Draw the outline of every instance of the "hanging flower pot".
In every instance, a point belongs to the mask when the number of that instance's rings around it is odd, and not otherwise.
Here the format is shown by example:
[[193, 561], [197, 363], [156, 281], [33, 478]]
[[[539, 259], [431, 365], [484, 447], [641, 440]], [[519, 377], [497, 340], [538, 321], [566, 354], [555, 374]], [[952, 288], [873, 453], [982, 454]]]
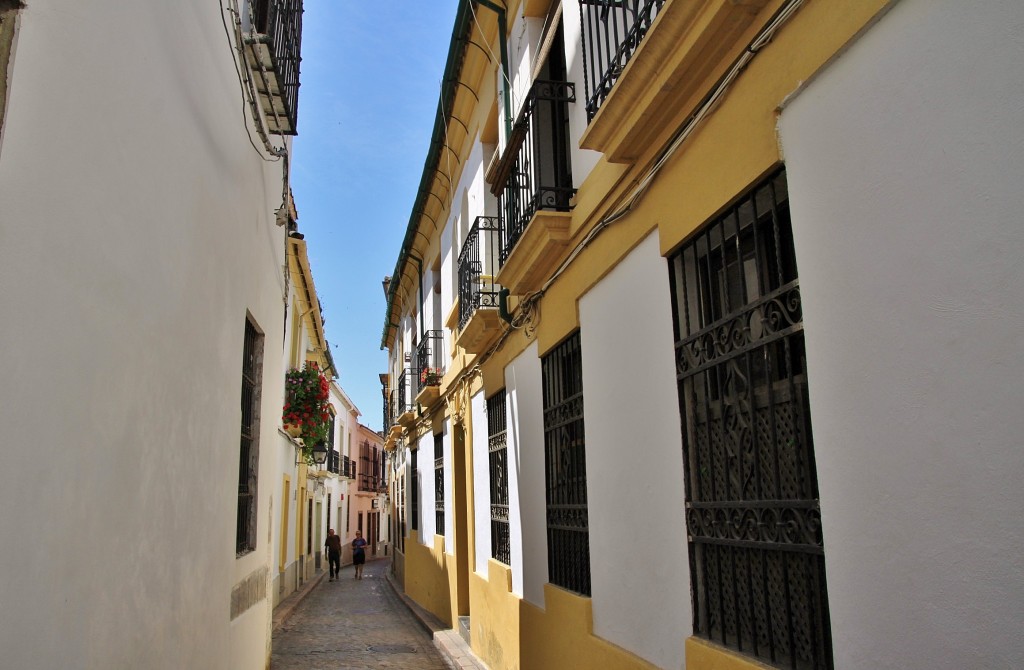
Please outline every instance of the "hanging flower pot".
[[330, 386], [328, 381], [314, 362], [307, 362], [303, 369], [293, 369], [286, 372], [285, 385], [285, 394], [286, 400], [282, 413], [283, 428], [290, 436], [304, 440], [303, 453], [308, 464], [313, 464], [311, 447], [305, 446], [327, 443], [331, 420], [329, 405]]

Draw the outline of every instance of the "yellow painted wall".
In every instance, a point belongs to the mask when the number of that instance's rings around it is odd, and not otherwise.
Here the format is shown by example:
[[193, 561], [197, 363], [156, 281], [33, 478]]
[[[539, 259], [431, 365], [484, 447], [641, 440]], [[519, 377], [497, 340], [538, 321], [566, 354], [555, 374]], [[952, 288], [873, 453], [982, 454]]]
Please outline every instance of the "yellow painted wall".
[[[664, 255], [782, 160], [776, 133], [777, 112], [784, 99], [832, 59], [889, 4], [889, 0], [807, 0], [770, 45], [755, 57], [712, 114], [667, 163], [632, 213], [607, 228], [548, 290], [539, 303], [538, 348], [542, 355], [578, 326], [577, 301], [656, 227]], [[511, 595], [509, 568], [490, 560], [487, 578], [470, 574], [470, 602], [473, 650], [492, 668], [602, 668], [654, 668], [641, 658], [592, 634], [592, 601], [546, 584], [544, 611]], [[420, 546], [414, 531], [405, 546], [406, 593], [451, 626], [456, 617], [455, 559], [443, 553], [443, 542], [436, 537], [433, 548]], [[574, 245], [614, 204], [613, 192], [622, 193], [642, 175], [641, 170], [661, 148], [652, 145], [633, 167], [600, 161], [579, 190], [573, 218]], [[762, 666], [680, 630], [686, 639], [687, 670], [746, 670]], [[483, 365], [481, 378], [474, 381], [474, 392], [482, 385], [490, 392], [503, 386], [504, 368], [530, 344], [533, 338], [519, 329]], [[460, 353], [452, 360], [446, 385], [472, 360]], [[762, 26], [780, 3], [770, 2], [754, 24]], [[472, 511], [472, 477], [464, 507]], [[690, 111], [680, 110], [679, 124]], [[471, 447], [465, 466], [471, 470]]]
[[749, 658], [741, 656], [724, 648], [700, 638], [691, 637], [686, 640], [686, 670], [763, 670], [770, 667]]
[[490, 558], [488, 564], [488, 574], [486, 580], [474, 571], [470, 578], [471, 626], [471, 647], [491, 670], [517, 670], [520, 666], [519, 642], [520, 638], [520, 599], [511, 592], [511, 568]]
[[420, 544], [418, 537], [419, 531], [414, 530], [406, 540], [405, 549], [405, 590], [406, 594], [449, 626], [453, 625], [451, 589], [450, 583], [455, 572], [450, 572], [444, 551], [444, 537], [434, 535], [433, 547], [427, 547]]
[[545, 587], [545, 609], [541, 609], [525, 601], [521, 601], [521, 642], [520, 646], [521, 666], [522, 670], [545, 670], [555, 668], [598, 668], [602, 670], [655, 670], [656, 667], [633, 654], [592, 634], [592, 602], [590, 598], [582, 597], [547, 583]]

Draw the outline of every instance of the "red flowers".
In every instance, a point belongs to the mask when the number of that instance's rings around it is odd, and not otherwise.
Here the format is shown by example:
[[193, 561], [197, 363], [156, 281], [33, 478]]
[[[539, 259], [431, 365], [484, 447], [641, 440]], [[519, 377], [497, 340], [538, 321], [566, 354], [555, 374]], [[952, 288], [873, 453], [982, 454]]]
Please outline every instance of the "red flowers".
[[282, 412], [282, 421], [285, 425], [301, 429], [300, 436], [303, 440], [305, 448], [311, 449], [314, 444], [328, 441], [332, 418], [329, 409], [330, 384], [314, 362], [307, 362], [302, 370], [293, 369], [286, 372], [285, 385], [286, 400]]

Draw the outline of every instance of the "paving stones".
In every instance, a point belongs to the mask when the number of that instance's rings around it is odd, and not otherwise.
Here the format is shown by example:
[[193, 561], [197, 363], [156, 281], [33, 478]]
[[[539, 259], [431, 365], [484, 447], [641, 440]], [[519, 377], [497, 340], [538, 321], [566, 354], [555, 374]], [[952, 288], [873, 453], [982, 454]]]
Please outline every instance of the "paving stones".
[[366, 563], [363, 580], [354, 580], [349, 569], [336, 581], [321, 580], [295, 608], [291, 615], [273, 632], [272, 670], [449, 670], [451, 666], [435, 647], [431, 639], [383, 577], [391, 562], [379, 560]]

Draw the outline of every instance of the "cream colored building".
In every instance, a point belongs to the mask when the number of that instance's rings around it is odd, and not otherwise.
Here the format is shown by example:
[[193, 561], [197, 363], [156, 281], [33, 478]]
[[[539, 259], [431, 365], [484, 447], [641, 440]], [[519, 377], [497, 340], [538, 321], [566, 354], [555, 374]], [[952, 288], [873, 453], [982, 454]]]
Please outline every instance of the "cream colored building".
[[925, 0], [658, 0], [618, 3], [589, 0], [460, 1], [431, 144], [388, 292], [381, 346], [388, 349], [386, 447], [395, 465], [396, 573], [410, 597], [463, 634], [490, 668], [792, 668], [1016, 667], [1023, 664], [1021, 532], [1004, 521], [1021, 515], [1020, 411], [1023, 229], [1017, 223], [1022, 95], [1020, 26], [1024, 7], [1008, 0], [970, 4]]
[[118, 3], [0, 2], [0, 308], [5, 316], [0, 331], [0, 468], [5, 482], [0, 486], [0, 665], [12, 668], [265, 668], [269, 660], [275, 557], [273, 531], [282, 503], [277, 453], [285, 367], [284, 315], [288, 296], [288, 151], [296, 120], [301, 3], [246, 0]]

